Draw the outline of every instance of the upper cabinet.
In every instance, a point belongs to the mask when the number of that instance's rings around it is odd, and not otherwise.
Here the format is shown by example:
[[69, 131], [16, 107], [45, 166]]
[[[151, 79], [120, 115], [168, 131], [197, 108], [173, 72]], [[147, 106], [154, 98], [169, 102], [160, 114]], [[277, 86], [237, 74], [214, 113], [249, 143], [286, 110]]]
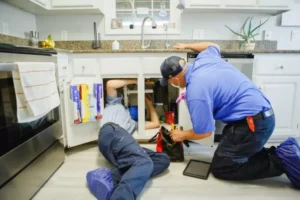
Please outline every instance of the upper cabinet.
[[183, 12], [237, 12], [258, 13], [276, 15], [292, 10], [292, 4], [293, 0], [208, 0], [210, 1], [204, 0], [186, 0], [185, 3]]
[[258, 0], [258, 6], [263, 7], [290, 7], [291, 3], [291, 1], [285, 0]]
[[8, 3], [34, 14], [42, 15], [57, 14], [101, 14], [103, 9], [103, 1], [105, 0], [14, 0], [12, 1], [8, 0], [4, 0]]

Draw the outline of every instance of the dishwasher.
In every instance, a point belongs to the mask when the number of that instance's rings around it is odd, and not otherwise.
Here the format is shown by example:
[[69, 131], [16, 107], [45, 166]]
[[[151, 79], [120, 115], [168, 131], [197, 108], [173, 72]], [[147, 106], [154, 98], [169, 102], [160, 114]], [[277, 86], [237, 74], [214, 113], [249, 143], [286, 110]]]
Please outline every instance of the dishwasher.
[[[241, 53], [235, 54], [237, 53], [221, 53], [221, 57], [227, 62], [231, 64], [231, 65], [235, 67], [251, 80], [252, 80], [253, 70], [253, 61], [254, 55], [250, 53]], [[223, 129], [226, 124], [225, 124], [220, 121], [216, 120], [215, 123], [216, 129], [214, 133], [214, 142], [219, 142], [222, 134]], [[193, 63], [198, 55], [198, 53], [188, 53], [187, 58], [187, 62], [189, 63]]]

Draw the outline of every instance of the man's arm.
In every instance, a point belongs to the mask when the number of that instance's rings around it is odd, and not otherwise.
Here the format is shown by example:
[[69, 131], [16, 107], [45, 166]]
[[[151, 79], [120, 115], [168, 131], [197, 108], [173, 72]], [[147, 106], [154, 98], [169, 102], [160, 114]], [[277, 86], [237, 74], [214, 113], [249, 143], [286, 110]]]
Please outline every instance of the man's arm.
[[215, 46], [220, 49], [219, 45], [216, 44], [211, 42], [199, 42], [201, 43], [185, 44], [176, 44], [174, 47], [174, 48], [179, 49], [190, 49], [195, 51], [199, 51], [200, 52], [206, 49], [210, 46]]
[[133, 84], [137, 84], [137, 80], [135, 79], [122, 79], [118, 80], [111, 80], [107, 81], [106, 88], [107, 92], [107, 96], [112, 97], [116, 97], [118, 96], [117, 89], [123, 87], [127, 85]]
[[205, 133], [201, 134], [196, 134], [193, 129], [186, 131], [176, 130], [172, 131], [171, 136], [172, 140], [176, 142], [180, 142], [186, 140], [200, 140], [211, 136], [212, 133], [210, 132]]
[[150, 121], [146, 121], [145, 126], [146, 131], [147, 129], [151, 129], [158, 128], [160, 125], [159, 119], [155, 109], [153, 105], [151, 100], [146, 96], [145, 95], [145, 100], [150, 113]]

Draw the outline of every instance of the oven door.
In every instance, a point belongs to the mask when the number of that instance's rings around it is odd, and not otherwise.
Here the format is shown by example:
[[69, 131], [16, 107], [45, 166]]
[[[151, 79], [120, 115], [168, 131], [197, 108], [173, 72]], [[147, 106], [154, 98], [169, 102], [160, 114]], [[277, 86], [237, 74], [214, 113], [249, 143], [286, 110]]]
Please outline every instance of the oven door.
[[19, 123], [17, 117], [17, 104], [13, 81], [12, 72], [13, 68], [9, 69], [4, 69], [3, 66], [0, 70], [0, 188], [37, 157], [53, 144], [59, 139], [54, 135], [62, 135], [61, 123], [60, 122], [59, 107], [57, 107], [38, 119], [24, 123]]

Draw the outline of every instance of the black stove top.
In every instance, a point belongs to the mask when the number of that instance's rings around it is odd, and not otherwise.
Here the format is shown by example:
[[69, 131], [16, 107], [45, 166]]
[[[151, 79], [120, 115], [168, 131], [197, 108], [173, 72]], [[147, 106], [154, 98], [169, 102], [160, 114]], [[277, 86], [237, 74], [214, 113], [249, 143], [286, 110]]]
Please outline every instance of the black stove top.
[[25, 54], [38, 55], [43, 55], [50, 56], [54, 54], [57, 54], [57, 52], [53, 49], [33, 48], [35, 47], [25, 46], [15, 45], [4, 43], [0, 43], [0, 52], [11, 53]]

